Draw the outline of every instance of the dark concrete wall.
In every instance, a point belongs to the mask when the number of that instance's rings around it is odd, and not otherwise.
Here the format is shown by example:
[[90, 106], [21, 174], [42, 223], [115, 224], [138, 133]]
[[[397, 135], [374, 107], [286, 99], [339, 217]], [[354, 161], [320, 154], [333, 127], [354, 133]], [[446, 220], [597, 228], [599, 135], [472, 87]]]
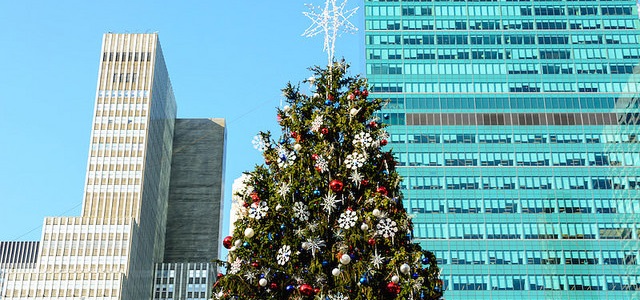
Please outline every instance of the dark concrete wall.
[[223, 119], [177, 119], [175, 125], [168, 211], [166, 230], [164, 262], [208, 262], [218, 257], [219, 229], [223, 199], [223, 182], [225, 151], [225, 123]]

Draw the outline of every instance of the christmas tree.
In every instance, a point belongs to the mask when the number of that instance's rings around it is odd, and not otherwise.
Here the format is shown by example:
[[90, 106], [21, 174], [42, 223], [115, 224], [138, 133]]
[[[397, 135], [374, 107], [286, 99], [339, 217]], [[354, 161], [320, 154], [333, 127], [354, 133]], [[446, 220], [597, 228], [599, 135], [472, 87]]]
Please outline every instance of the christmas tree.
[[299, 86], [289, 83], [283, 90], [287, 105], [277, 110], [277, 118], [283, 132], [279, 139], [274, 139], [269, 132], [261, 132], [252, 142], [263, 154], [266, 164], [256, 166], [252, 172], [245, 173], [234, 191], [237, 219], [234, 224], [233, 235], [225, 238], [223, 244], [229, 251], [226, 275], [221, 274], [214, 288], [215, 298], [224, 299], [440, 299], [442, 284], [434, 255], [412, 242], [412, 221], [403, 206], [399, 185], [401, 179], [395, 170], [393, 153], [381, 150], [388, 143], [384, 125], [375, 115], [385, 102], [379, 99], [369, 99], [366, 80], [357, 76], [347, 76], [348, 64], [336, 62], [327, 68], [310, 68], [314, 75], [305, 81], [311, 85], [309, 96], [301, 92]]

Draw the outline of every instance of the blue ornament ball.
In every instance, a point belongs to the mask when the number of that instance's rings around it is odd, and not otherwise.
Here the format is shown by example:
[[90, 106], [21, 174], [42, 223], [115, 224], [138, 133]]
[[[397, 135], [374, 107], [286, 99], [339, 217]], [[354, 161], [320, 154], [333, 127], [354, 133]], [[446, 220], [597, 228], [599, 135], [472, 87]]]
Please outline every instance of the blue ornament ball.
[[360, 278], [359, 282], [362, 284], [367, 284], [368, 282], [367, 278], [365, 277], [367, 276], [364, 276]]
[[325, 267], [325, 268], [329, 266], [329, 262], [325, 260], [325, 261], [322, 262], [322, 266]]
[[295, 289], [296, 288], [292, 285], [288, 285], [287, 287], [286, 285], [286, 291], [289, 292], [293, 292]]
[[285, 230], [286, 228], [285, 224], [281, 224], [280, 227], [281, 230]]
[[332, 101], [328, 100], [326, 100], [325, 103], [325, 105], [332, 105]]
[[412, 276], [413, 279], [418, 279], [419, 278], [419, 274], [415, 273], [413, 273]]
[[383, 117], [385, 119], [389, 119], [389, 114], [384, 114]]
[[423, 265], [429, 264], [429, 259], [427, 258], [422, 258], [422, 264], [425, 264]]
[[316, 189], [316, 190], [313, 191], [313, 195], [316, 196], [320, 196], [321, 195], [320, 191]]
[[244, 246], [245, 248], [249, 246], [249, 243], [245, 241], [243, 244], [243, 248]]

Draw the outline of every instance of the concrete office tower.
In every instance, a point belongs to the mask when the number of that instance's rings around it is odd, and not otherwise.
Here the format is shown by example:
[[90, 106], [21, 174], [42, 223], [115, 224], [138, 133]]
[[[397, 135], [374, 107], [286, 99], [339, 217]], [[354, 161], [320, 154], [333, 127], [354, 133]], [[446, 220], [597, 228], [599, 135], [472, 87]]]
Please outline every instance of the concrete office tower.
[[640, 167], [639, 120], [637, 64], [640, 60], [638, 12], [635, 1], [488, 1], [453, 1], [365, 0], [367, 78], [374, 96], [391, 100], [379, 116], [389, 124], [390, 146], [398, 156], [398, 170], [404, 178], [403, 189], [408, 210], [414, 213], [414, 237], [426, 248], [436, 252], [449, 299], [640, 299], [639, 233], [640, 223]]
[[[157, 34], [104, 34], [101, 57], [82, 212], [81, 217], [57, 217], [45, 219], [37, 263], [31, 268], [9, 269], [5, 277], [4, 299], [152, 299], [155, 266], [165, 258], [165, 237], [170, 240], [166, 253], [171, 260], [208, 262], [217, 255], [217, 240], [224, 154], [224, 122], [220, 120], [179, 120], [176, 133], [176, 105]], [[188, 158], [184, 153], [193, 153], [195, 149], [206, 151]], [[172, 210], [167, 231], [167, 210], [169, 205]], [[198, 234], [206, 230], [209, 234], [200, 239]], [[187, 219], [188, 214], [206, 221]], [[183, 176], [188, 174], [192, 180], [185, 182]], [[204, 207], [209, 214], [205, 216], [201, 211]], [[178, 147], [174, 149], [174, 136]], [[194, 234], [194, 227], [201, 230]], [[204, 133], [195, 139], [196, 133]], [[175, 161], [172, 169], [172, 155]], [[171, 183], [172, 171], [175, 175]]]
[[171, 299], [175, 300], [186, 299], [210, 299], [212, 286], [216, 279], [216, 266], [211, 262], [218, 258], [219, 230], [220, 226], [224, 164], [225, 124], [223, 119], [177, 119], [175, 125], [166, 236], [164, 258], [163, 263], [156, 265], [154, 299]]

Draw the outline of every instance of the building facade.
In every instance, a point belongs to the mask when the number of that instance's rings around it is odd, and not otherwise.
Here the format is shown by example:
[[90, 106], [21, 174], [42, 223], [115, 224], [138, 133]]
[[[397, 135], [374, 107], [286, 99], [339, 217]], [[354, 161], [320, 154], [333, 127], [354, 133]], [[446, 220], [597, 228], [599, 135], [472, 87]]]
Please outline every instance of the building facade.
[[[224, 156], [225, 129], [223, 120], [176, 120], [176, 104], [157, 34], [109, 34], [104, 35], [98, 79], [82, 211], [80, 217], [51, 217], [45, 219], [35, 262], [28, 267], [8, 268], [4, 274], [3, 299], [153, 299], [156, 265], [162, 263], [166, 256], [165, 249], [173, 249], [164, 240], [174, 239], [177, 229], [168, 228], [167, 224], [175, 223], [169, 208], [196, 210], [176, 213], [206, 214], [213, 220], [197, 223], [208, 225], [189, 229], [205, 231], [207, 237], [217, 238], [219, 217]], [[195, 196], [186, 200], [174, 195], [170, 190], [172, 174], [185, 166], [174, 167], [176, 161], [182, 165], [186, 160], [175, 159], [176, 155], [191, 151], [182, 141], [187, 137], [191, 138], [192, 146], [209, 151], [194, 157], [193, 163], [209, 163], [194, 168], [206, 175], [193, 190], [181, 191]], [[203, 135], [201, 141], [218, 143], [213, 145], [200, 145], [192, 136], [194, 132], [176, 131], [180, 124], [191, 124], [190, 128]], [[201, 245], [206, 247], [209, 255], [203, 262], [208, 263], [213, 254], [217, 256], [217, 240]], [[198, 233], [182, 229], [179, 234], [194, 236]], [[177, 294], [173, 299], [187, 299]], [[203, 188], [209, 188], [207, 193], [199, 191]]]
[[3, 287], [4, 275], [8, 270], [15, 269], [27, 269], [32, 268], [36, 265], [39, 246], [39, 242], [35, 241], [8, 241], [4, 242], [0, 242], [0, 300], [3, 296]]
[[379, 116], [389, 127], [389, 146], [396, 154], [407, 209], [414, 214], [414, 238], [438, 257], [448, 299], [640, 299], [639, 233], [640, 207], [640, 163], [638, 85], [637, 65], [640, 59], [638, 12], [635, 1], [495, 1], [365, 0], [366, 73], [373, 96], [390, 100]]
[[156, 265], [153, 300], [205, 300], [212, 298], [211, 289], [216, 280], [217, 268], [213, 261], [219, 257], [218, 249], [221, 224], [223, 174], [224, 168], [225, 123], [223, 119], [177, 119], [175, 125], [167, 223], [166, 227], [164, 260]]

